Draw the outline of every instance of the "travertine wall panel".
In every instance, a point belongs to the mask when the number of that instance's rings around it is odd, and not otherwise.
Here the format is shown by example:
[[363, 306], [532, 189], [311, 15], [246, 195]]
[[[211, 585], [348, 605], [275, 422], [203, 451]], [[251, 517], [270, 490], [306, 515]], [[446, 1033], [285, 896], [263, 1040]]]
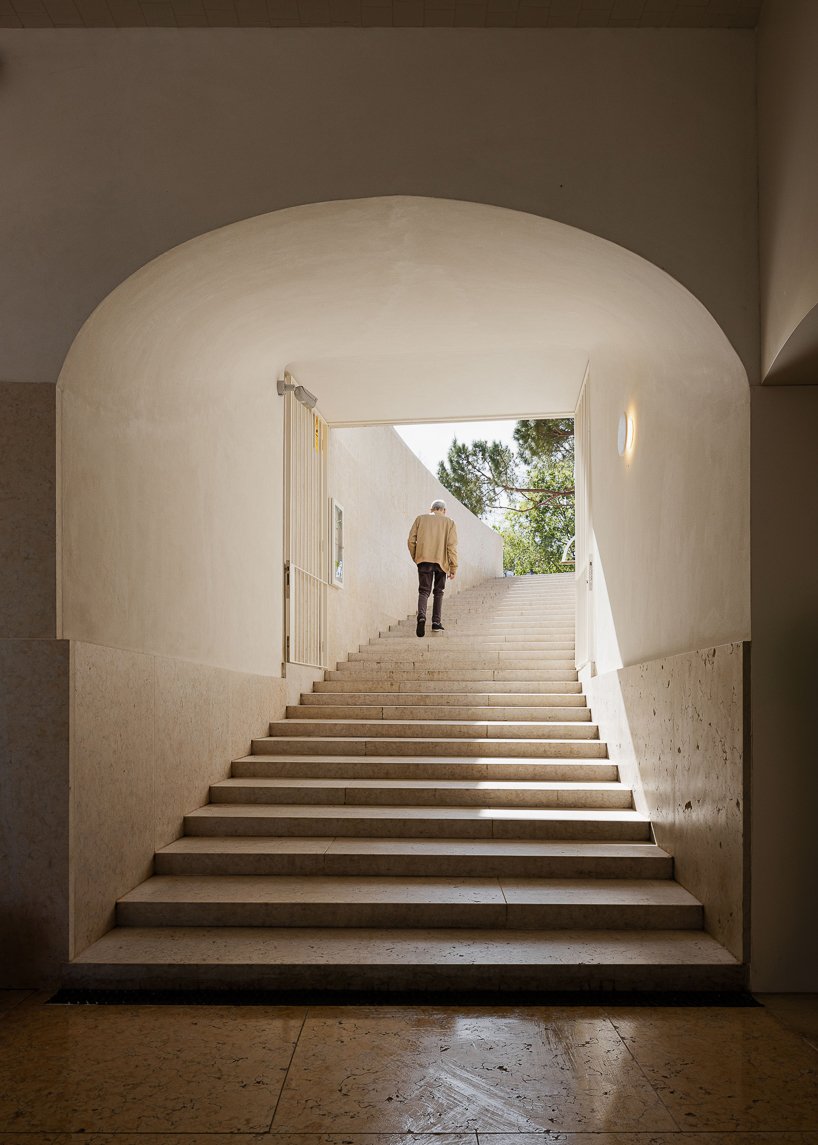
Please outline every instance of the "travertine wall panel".
[[637, 807], [652, 818], [657, 843], [674, 856], [675, 877], [704, 904], [705, 928], [738, 958], [744, 957], [745, 897], [746, 745], [748, 715], [745, 711], [745, 644], [733, 643], [639, 664], [584, 681], [594, 717], [625, 782], [633, 785]]
[[231, 759], [248, 751], [252, 736], [264, 733], [270, 720], [283, 717], [285, 683], [281, 679], [237, 673], [211, 666], [77, 642], [73, 644], [72, 819], [73, 935], [71, 949], [75, 955], [113, 925], [115, 900], [150, 874], [154, 851], [181, 835], [184, 814], [207, 801], [209, 785], [227, 776]]
[[54, 638], [56, 634], [56, 393], [52, 386], [0, 383], [0, 638]]
[[0, 640], [0, 986], [11, 987], [54, 982], [68, 948], [69, 912], [69, 762], [68, 739], [69, 707], [69, 643], [52, 640]]
[[149, 655], [98, 646], [72, 643], [72, 707], [71, 782], [72, 802], [71, 852], [73, 903], [72, 948], [76, 953], [114, 924], [114, 908], [117, 895], [147, 877], [151, 870], [157, 795], [155, 783], [154, 659]]

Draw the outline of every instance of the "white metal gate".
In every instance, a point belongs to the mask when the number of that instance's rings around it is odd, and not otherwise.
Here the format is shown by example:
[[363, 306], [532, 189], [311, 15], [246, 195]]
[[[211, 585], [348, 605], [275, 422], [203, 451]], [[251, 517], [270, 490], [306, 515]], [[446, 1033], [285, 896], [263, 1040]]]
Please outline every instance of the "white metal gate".
[[575, 496], [576, 532], [575, 555], [576, 619], [576, 664], [578, 669], [590, 664], [593, 672], [594, 652], [593, 611], [593, 564], [594, 556], [591, 499], [591, 433], [588, 377], [586, 373], [575, 412]]
[[328, 425], [318, 414], [302, 405], [291, 392], [286, 392], [285, 399], [285, 662], [326, 668], [327, 624], [328, 559], [326, 548], [328, 533], [327, 510], [327, 471]]

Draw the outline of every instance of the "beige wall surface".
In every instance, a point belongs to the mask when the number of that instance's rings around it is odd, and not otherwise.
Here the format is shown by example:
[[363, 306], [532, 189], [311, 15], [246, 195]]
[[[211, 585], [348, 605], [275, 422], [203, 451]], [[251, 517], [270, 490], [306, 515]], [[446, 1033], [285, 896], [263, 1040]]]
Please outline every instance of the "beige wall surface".
[[447, 582], [443, 610], [460, 590], [502, 574], [502, 538], [459, 503], [420, 462], [391, 427], [374, 427], [331, 431], [329, 492], [345, 507], [345, 588], [330, 590], [329, 633], [330, 661], [332, 665], [375, 635], [415, 611], [417, 600], [417, 574], [405, 543], [413, 520], [437, 498], [446, 499], [448, 512], [458, 529], [459, 565], [455, 580]]
[[186, 361], [163, 359], [159, 373], [141, 377], [133, 388], [115, 384], [116, 342], [84, 360], [82, 383], [61, 388], [61, 493], [63, 521], [61, 555], [62, 637], [184, 659], [259, 675], [280, 675], [282, 607], [282, 406], [270, 377], [246, 374], [218, 378], [223, 387], [205, 384], [195, 355]]
[[76, 955], [113, 925], [115, 900], [151, 874], [154, 851], [182, 835], [183, 814], [207, 802], [209, 785], [228, 776], [230, 759], [248, 753], [252, 737], [266, 734], [268, 722], [284, 715], [284, 681], [179, 660], [76, 642], [71, 645], [72, 660], [71, 799], [71, 862], [72, 908], [71, 956]]
[[52, 386], [0, 383], [0, 638], [53, 638], [56, 634], [56, 493], [55, 452], [56, 394]]
[[756, 360], [754, 36], [734, 31], [595, 29], [508, 31], [496, 29], [201, 29], [181, 37], [176, 29], [4, 30], [0, 149], [9, 178], [0, 181], [0, 298], [0, 378], [54, 382], [71, 341], [91, 311], [115, 286], [152, 258], [192, 237], [239, 219], [301, 203], [381, 195], [419, 195], [498, 204], [565, 222], [622, 245], [669, 271], [710, 309], [752, 371]]
[[752, 391], [752, 588], [753, 610], [752, 678], [753, 765], [752, 776], [752, 987], [758, 991], [818, 991], [818, 914], [816, 910], [816, 849], [815, 810], [818, 805], [818, 765], [816, 761], [816, 718], [818, 626], [818, 484], [816, 477], [816, 442], [818, 438], [818, 386], [762, 388]]
[[[730, 354], [715, 344], [702, 354], [703, 338], [688, 355], [640, 355], [631, 347], [594, 356], [590, 369], [591, 498], [594, 539], [593, 658], [600, 673], [678, 653], [750, 637], [749, 532], [749, 391], [740, 366]], [[633, 417], [635, 437], [632, 451], [620, 457], [617, 450], [618, 422], [623, 411]]]
[[54, 983], [68, 950], [69, 920], [69, 645], [62, 640], [0, 640], [0, 986], [11, 988]]
[[[812, 0], [776, 0], [763, 6], [758, 37], [759, 131], [759, 217], [762, 375], [766, 374], [792, 334], [818, 303], [818, 87], [818, 5]], [[818, 322], [812, 321], [807, 345], [797, 346], [798, 357], [810, 357], [813, 367], [812, 384], [818, 371]]]
[[657, 843], [674, 856], [674, 876], [703, 903], [706, 929], [738, 959], [745, 958], [745, 892], [746, 740], [749, 730], [745, 713], [746, 677], [744, 665], [745, 646], [735, 642], [636, 665], [583, 681], [594, 717], [625, 782], [633, 786], [637, 808], [651, 817]]

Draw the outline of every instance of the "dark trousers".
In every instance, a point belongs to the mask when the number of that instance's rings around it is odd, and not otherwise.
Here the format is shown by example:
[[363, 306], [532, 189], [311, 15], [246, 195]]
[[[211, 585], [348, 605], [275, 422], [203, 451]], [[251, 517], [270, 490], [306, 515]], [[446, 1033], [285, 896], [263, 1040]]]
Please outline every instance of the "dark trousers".
[[417, 615], [418, 619], [426, 619], [428, 597], [433, 589], [433, 611], [432, 620], [433, 624], [440, 623], [442, 618], [442, 602], [446, 579], [446, 573], [439, 565], [431, 562], [420, 562], [417, 567], [418, 569], [419, 589]]

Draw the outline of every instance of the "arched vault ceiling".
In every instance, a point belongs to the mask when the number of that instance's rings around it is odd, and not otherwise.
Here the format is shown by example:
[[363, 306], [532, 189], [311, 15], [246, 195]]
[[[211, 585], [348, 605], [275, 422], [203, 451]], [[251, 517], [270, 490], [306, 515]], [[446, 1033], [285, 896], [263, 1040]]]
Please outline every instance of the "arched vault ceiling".
[[[658, 268], [618, 246], [565, 225], [522, 213], [473, 203], [402, 197], [313, 204], [260, 216], [202, 236], [168, 252], [128, 279], [101, 304], [79, 334], [63, 370], [62, 384], [78, 389], [103, 376], [111, 390], [130, 391], [132, 400], [156, 382], [186, 392], [228, 391], [240, 373], [268, 374], [272, 384], [285, 368], [319, 396], [321, 412], [336, 425], [572, 412], [589, 361], [611, 349], [644, 360], [673, 358], [691, 377], [704, 368], [734, 376], [739, 362], [715, 321], [693, 296]], [[95, 369], [83, 369], [84, 355], [93, 355]]]

